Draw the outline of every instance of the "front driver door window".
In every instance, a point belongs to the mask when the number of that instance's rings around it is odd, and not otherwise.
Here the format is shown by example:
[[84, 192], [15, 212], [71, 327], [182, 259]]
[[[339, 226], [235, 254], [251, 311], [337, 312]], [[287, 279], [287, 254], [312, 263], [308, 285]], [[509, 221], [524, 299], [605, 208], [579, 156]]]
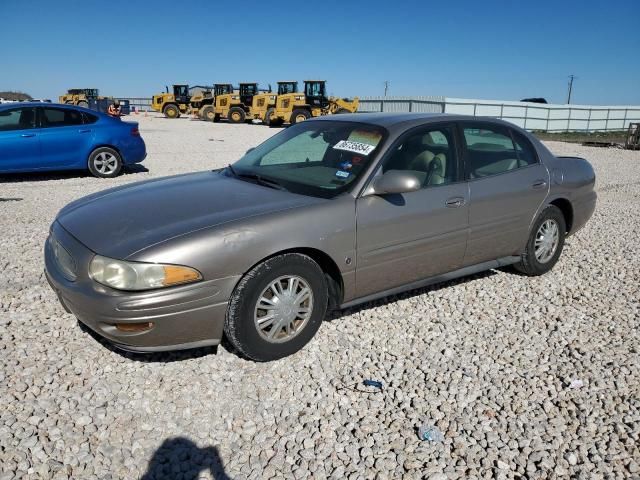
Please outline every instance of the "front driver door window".
[[78, 168], [86, 167], [94, 133], [91, 125], [85, 125], [83, 116], [81, 112], [70, 108], [56, 107], [44, 107], [39, 109], [40, 113], [42, 160], [48, 166], [59, 166], [78, 165]]
[[396, 195], [370, 195], [357, 199], [357, 295], [364, 296], [386, 290], [460, 268], [464, 256], [467, 238], [468, 206], [468, 186], [461, 178], [457, 153], [455, 131], [451, 124], [434, 127], [421, 127], [408, 133], [395, 144], [387, 154], [377, 175], [393, 170], [401, 170], [409, 172], [419, 179], [422, 187], [419, 191]]
[[39, 131], [36, 127], [35, 107], [20, 107], [0, 110], [0, 171], [8, 171], [37, 168], [40, 162], [40, 146]]

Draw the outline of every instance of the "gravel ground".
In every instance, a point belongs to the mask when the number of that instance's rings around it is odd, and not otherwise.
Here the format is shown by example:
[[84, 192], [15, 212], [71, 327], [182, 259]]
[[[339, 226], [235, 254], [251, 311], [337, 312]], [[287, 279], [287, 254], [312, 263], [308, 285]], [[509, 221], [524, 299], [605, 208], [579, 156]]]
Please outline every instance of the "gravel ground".
[[[585, 156], [598, 172], [599, 207], [587, 227], [569, 239], [557, 268], [541, 278], [525, 278], [506, 271], [495, 271], [390, 298], [332, 315], [304, 351], [284, 360], [263, 365], [245, 361], [223, 348], [144, 356], [118, 353], [94, 338], [63, 310], [43, 276], [42, 246], [56, 211], [75, 198], [118, 184], [224, 165], [278, 130], [252, 125], [240, 126], [136, 116], [149, 150], [145, 172], [130, 173], [113, 180], [99, 180], [80, 174], [0, 176], [0, 479], [53, 478], [59, 479], [350, 478], [640, 478], [640, 357], [639, 353], [640, 203], [640, 153], [550, 142], [549, 147], [558, 154]], [[415, 434], [419, 425], [435, 425], [444, 435], [444, 442], [421, 442]], [[351, 385], [372, 378], [384, 382], [383, 391]]]

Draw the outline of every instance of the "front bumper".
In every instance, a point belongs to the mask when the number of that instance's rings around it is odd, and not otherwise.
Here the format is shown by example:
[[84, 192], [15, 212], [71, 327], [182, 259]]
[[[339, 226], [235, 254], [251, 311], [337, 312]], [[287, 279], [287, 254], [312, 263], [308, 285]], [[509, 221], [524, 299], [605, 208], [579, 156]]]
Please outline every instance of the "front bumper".
[[[71, 282], [64, 276], [53, 253], [50, 238], [45, 245], [45, 272], [47, 279], [65, 308], [72, 313], [85, 325], [120, 348], [133, 351], [148, 352], [185, 349], [218, 344], [222, 338], [228, 300], [239, 276], [229, 277], [159, 290], [140, 292], [126, 292], [115, 290], [94, 282], [88, 275], [88, 265], [95, 254], [66, 231], [59, 223], [55, 222], [50, 233], [68, 252], [75, 262], [76, 280]], [[142, 332], [125, 332], [118, 329], [117, 324], [152, 322], [151, 328]]]

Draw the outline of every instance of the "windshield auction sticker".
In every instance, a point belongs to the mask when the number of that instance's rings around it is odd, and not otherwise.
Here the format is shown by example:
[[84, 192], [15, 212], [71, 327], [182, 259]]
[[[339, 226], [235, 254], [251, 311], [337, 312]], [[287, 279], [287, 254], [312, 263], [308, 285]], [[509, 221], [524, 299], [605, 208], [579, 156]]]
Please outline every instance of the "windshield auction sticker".
[[370, 154], [377, 146], [355, 141], [347, 140], [342, 140], [332, 147], [335, 149], [342, 150], [360, 154], [365, 156]]

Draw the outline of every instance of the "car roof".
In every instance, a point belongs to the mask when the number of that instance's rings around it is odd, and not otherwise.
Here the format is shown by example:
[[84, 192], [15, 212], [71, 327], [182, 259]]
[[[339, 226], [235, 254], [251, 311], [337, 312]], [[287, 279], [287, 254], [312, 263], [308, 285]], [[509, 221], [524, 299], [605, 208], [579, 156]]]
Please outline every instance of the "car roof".
[[69, 104], [65, 104], [49, 102], [23, 101], [25, 102], [20, 102], [6, 103], [0, 104], [0, 108], [13, 108], [26, 106], [29, 107], [62, 107], [66, 108], [75, 109], [86, 112], [98, 115], [103, 113], [97, 111], [82, 107]]
[[490, 123], [498, 124], [519, 130], [523, 130], [516, 125], [494, 117], [487, 117], [442, 113], [391, 113], [387, 112], [381, 113], [375, 112], [373, 113], [359, 113], [332, 115], [328, 115], [312, 118], [313, 121], [350, 121], [362, 123], [366, 123], [382, 127], [392, 131], [405, 130], [412, 127], [432, 123], [458, 121], [479, 121]]

